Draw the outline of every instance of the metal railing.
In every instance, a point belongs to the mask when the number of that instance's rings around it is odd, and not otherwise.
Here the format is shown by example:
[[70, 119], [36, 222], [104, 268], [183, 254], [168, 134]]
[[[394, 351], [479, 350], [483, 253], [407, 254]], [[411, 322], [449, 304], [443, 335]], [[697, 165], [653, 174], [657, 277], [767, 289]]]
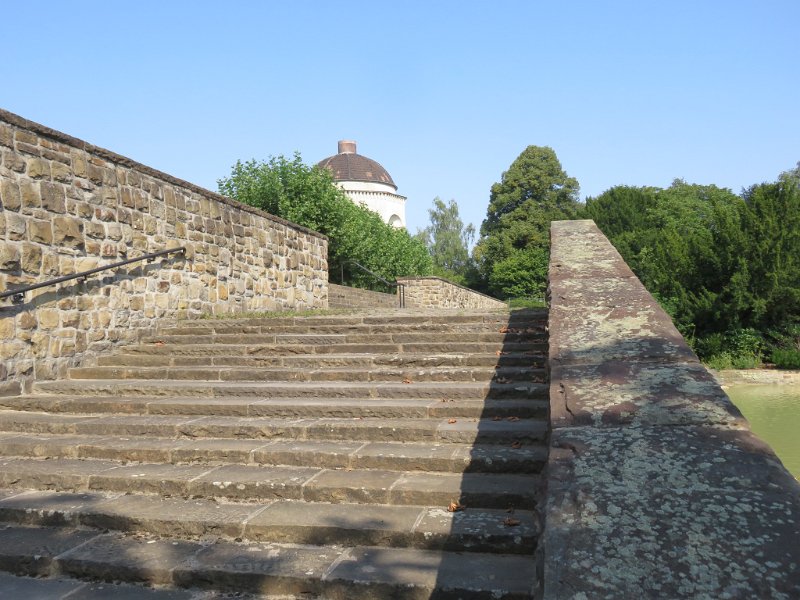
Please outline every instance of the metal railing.
[[401, 283], [389, 281], [365, 267], [356, 261], [352, 260], [341, 262], [340, 267], [340, 281], [343, 286], [344, 284], [344, 265], [351, 265], [356, 267], [368, 274], [388, 287], [395, 287], [398, 291], [399, 308], [405, 308], [405, 285]]
[[24, 302], [24, 293], [37, 289], [58, 284], [75, 279], [81, 279], [84, 281], [91, 275], [100, 272], [116, 268], [136, 262], [145, 261], [151, 263], [158, 257], [174, 253], [185, 253], [185, 247], [178, 247], [147, 254], [115, 263], [99, 267], [78, 273], [67, 275], [50, 280], [17, 288], [0, 293], [0, 299], [12, 297], [12, 303], [18, 304]]

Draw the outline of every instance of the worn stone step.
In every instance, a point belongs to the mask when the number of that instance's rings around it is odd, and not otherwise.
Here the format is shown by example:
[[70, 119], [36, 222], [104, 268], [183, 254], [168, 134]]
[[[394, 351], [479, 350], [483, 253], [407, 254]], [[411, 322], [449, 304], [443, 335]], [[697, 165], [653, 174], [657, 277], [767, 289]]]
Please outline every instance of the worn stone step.
[[548, 423], [539, 419], [520, 419], [516, 421], [460, 418], [393, 419], [383, 418], [356, 419], [350, 418], [287, 418], [219, 416], [165, 415], [67, 415], [4, 410], [0, 412], [0, 431], [8, 432], [95, 435], [203, 438], [225, 438], [315, 440], [391, 441], [404, 442], [433, 441], [455, 443], [511, 444], [516, 441], [522, 443], [540, 443], [545, 439]]
[[524, 367], [432, 367], [426, 369], [414, 368], [369, 368], [347, 367], [316, 369], [302, 368], [284, 368], [189, 367], [131, 367], [97, 366], [69, 369], [70, 379], [124, 379], [230, 381], [287, 381], [306, 382], [329, 381], [364, 382], [429, 382], [446, 381], [465, 382], [496, 381], [508, 383], [515, 382], [532, 382], [543, 383], [546, 379], [544, 368]]
[[393, 310], [373, 314], [355, 313], [351, 314], [292, 317], [272, 317], [218, 318], [183, 320], [175, 324], [180, 327], [199, 327], [234, 328], [244, 326], [294, 326], [299, 327], [347, 325], [387, 326], [394, 325], [408, 326], [413, 325], [439, 325], [444, 323], [450, 326], [459, 325], [487, 324], [497, 326], [521, 327], [530, 324], [547, 323], [547, 309], [541, 309], [507, 312], [509, 311], [492, 312], [434, 310], [427, 312], [416, 309], [408, 309], [405, 313], [401, 310]]
[[310, 334], [241, 334], [237, 333], [166, 335], [145, 336], [141, 341], [145, 344], [240, 344], [244, 343], [255, 344], [318, 345], [345, 344], [424, 344], [429, 342], [442, 343], [451, 343], [478, 342], [500, 344], [529, 342], [533, 336], [523, 333], [477, 332], [421, 332], [417, 333], [397, 332], [398, 333]]
[[507, 321], [486, 321], [452, 322], [445, 320], [429, 320], [404, 323], [370, 323], [356, 322], [285, 324], [253, 321], [247, 322], [229, 322], [222, 320], [207, 320], [192, 322], [183, 322], [174, 326], [162, 327], [157, 330], [160, 335], [191, 335], [221, 333], [252, 334], [322, 334], [367, 333], [423, 332], [432, 331], [471, 332], [527, 333], [532, 334], [542, 333], [546, 324], [546, 319], [533, 319], [509, 325]]
[[163, 353], [148, 354], [127, 352], [123, 350], [121, 353], [97, 357], [97, 366], [140, 367], [189, 367], [194, 366], [241, 367], [278, 367], [315, 369], [335, 367], [354, 367], [367, 368], [388, 366], [429, 368], [436, 367], [528, 367], [543, 368], [545, 360], [543, 354], [524, 353], [438, 354], [412, 354], [408, 353], [378, 354], [325, 354], [246, 356], [240, 355], [206, 355], [186, 356]]
[[546, 418], [548, 413], [548, 401], [543, 399], [484, 399], [437, 400], [422, 398], [379, 399], [375, 398], [271, 398], [267, 399], [180, 397], [69, 396], [63, 395], [39, 396], [0, 397], [0, 408], [13, 410], [56, 413], [74, 413], [243, 416], [288, 418], [293, 417], [380, 418], [429, 418], [452, 417], [487, 418], [501, 417]]
[[5, 524], [86, 528], [194, 539], [212, 536], [233, 540], [322, 545], [404, 547], [435, 550], [454, 550], [470, 552], [530, 553], [536, 546], [540, 526], [532, 511], [516, 510], [511, 517], [507, 510], [473, 508], [451, 513], [442, 506], [408, 506], [316, 503], [291, 500], [277, 500], [265, 503], [228, 503], [198, 498], [167, 498], [151, 495], [130, 495], [96, 492], [68, 492], [0, 490], [0, 519]]
[[229, 438], [210, 438], [180, 439], [165, 437], [59, 434], [0, 432], [0, 447], [4, 457], [49, 458], [81, 458], [131, 462], [156, 462], [174, 464], [229, 464], [285, 466], [308, 466], [337, 469], [376, 469], [398, 471], [517, 473], [540, 473], [547, 458], [547, 448], [541, 444], [512, 445], [403, 442], [372, 441], [256, 440]]
[[[56, 574], [52, 577], [35, 577], [14, 575], [10, 573], [0, 572], [0, 597], [12, 600], [99, 600], [112, 597], [118, 600], [212, 600], [212, 591], [200, 590], [155, 588], [141, 584], [97, 582], [85, 581]], [[269, 600], [262, 595], [244, 595], [236, 597], [242, 600]]]
[[267, 501], [288, 499], [312, 502], [435, 506], [446, 507], [455, 500], [470, 508], [517, 509], [536, 509], [540, 477], [536, 474], [454, 473], [436, 472], [405, 472], [371, 469], [367, 470], [323, 469], [313, 467], [244, 465], [177, 465], [157, 463], [144, 463], [125, 465], [111, 461], [83, 459], [55, 459], [1, 458], [0, 463], [0, 488], [79, 492], [92, 491], [150, 494], [166, 496], [215, 498], [233, 501]]
[[208, 397], [224, 398], [241, 397], [266, 399], [271, 398], [418, 398], [444, 399], [529, 398], [546, 399], [550, 388], [545, 383], [449, 382], [412, 382], [408, 384], [387, 382], [305, 382], [301, 385], [283, 382], [212, 382], [133, 380], [63, 380], [59, 381], [42, 381], [33, 383], [33, 393], [42, 395], [57, 394], [93, 396]]
[[427, 598], [476, 600], [490, 598], [501, 600], [530, 600], [536, 581], [536, 564], [532, 555], [464, 553], [406, 548], [385, 548], [370, 546], [344, 547], [270, 543], [221, 541], [214, 544], [140, 534], [100, 533], [95, 530], [68, 530], [57, 528], [11, 526], [1, 530], [5, 543], [0, 549], [0, 569], [30, 576], [70, 577], [106, 581], [140, 582], [173, 587], [339, 600], [377, 600], [391, 598], [398, 600], [420, 600]]
[[543, 356], [547, 351], [547, 343], [539, 340], [509, 343], [492, 343], [470, 342], [450, 343], [433, 341], [426, 343], [404, 343], [328, 344], [317, 345], [303, 344], [268, 344], [242, 343], [240, 338], [238, 343], [224, 344], [202, 343], [186, 344], [178, 343], [166, 344], [161, 341], [125, 347], [124, 354], [166, 355], [171, 357], [180, 356], [238, 356], [251, 357], [320, 354], [366, 354], [370, 355], [393, 354], [422, 354], [445, 353], [475, 354], [520, 353], [533, 356]]

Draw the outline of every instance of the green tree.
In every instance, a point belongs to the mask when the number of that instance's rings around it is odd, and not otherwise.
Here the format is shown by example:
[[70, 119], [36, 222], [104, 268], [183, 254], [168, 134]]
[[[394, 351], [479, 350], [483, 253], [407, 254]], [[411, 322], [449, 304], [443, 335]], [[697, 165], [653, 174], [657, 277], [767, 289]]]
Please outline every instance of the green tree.
[[230, 176], [218, 180], [219, 192], [246, 204], [259, 208], [279, 217], [320, 232], [329, 237], [328, 256], [330, 277], [335, 281], [343, 270], [346, 282], [372, 288], [374, 282], [371, 278], [352, 266], [350, 261], [356, 261], [388, 280], [407, 275], [423, 275], [431, 272], [432, 262], [425, 246], [410, 236], [405, 229], [397, 229], [385, 223], [378, 214], [356, 205], [335, 184], [329, 171], [304, 164], [298, 152], [291, 160], [283, 156], [270, 157], [268, 161], [239, 161], [233, 166]]
[[431, 225], [417, 232], [416, 237], [425, 245], [430, 253], [434, 264], [434, 273], [463, 284], [472, 264], [469, 251], [469, 247], [475, 235], [474, 227], [470, 224], [465, 226], [460, 217], [457, 203], [452, 198], [447, 204], [437, 197], [433, 201], [433, 206], [428, 211]]
[[551, 220], [573, 219], [577, 213], [579, 186], [577, 180], [567, 175], [553, 150], [548, 147], [528, 146], [501, 176], [501, 181], [492, 185], [487, 215], [480, 229], [481, 235], [474, 252], [483, 285], [492, 293], [502, 298], [518, 296], [544, 296], [547, 278], [547, 265], [549, 253], [549, 227]]

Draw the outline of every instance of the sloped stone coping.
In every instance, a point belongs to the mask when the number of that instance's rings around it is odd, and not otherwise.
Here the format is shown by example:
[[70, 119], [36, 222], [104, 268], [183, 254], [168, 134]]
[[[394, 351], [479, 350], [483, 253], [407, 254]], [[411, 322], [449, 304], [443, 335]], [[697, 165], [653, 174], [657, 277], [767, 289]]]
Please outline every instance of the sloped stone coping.
[[725, 386], [747, 384], [754, 384], [758, 385], [771, 384], [777, 384], [800, 385], [800, 371], [794, 370], [762, 369], [747, 369], [745, 370], [728, 370], [714, 371], [713, 373], [721, 385]]
[[492, 309], [508, 309], [507, 303], [487, 295], [436, 276], [397, 277], [397, 282], [405, 286], [405, 302], [408, 307], [437, 308]]
[[800, 596], [800, 487], [767, 445], [750, 432], [745, 420], [689, 348], [673, 324], [592, 221], [552, 222], [551, 231], [549, 349], [551, 423], [552, 429], [546, 479], [545, 525], [542, 545], [543, 598], [791, 598]]

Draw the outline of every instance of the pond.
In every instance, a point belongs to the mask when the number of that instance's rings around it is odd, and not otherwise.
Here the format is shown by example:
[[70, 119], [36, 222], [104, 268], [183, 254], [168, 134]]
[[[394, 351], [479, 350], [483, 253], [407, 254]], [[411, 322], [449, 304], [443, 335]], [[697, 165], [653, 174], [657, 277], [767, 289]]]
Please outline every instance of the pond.
[[753, 431], [770, 445], [786, 467], [796, 478], [800, 479], [800, 385], [773, 385], [736, 385], [726, 389], [727, 394], [748, 420]]

